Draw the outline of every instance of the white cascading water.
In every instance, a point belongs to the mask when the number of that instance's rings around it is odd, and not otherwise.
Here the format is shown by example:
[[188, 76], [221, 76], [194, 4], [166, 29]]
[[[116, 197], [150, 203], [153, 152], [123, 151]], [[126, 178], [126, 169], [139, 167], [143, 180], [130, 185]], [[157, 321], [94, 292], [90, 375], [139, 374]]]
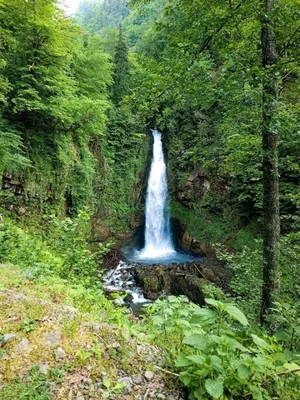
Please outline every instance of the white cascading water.
[[[170, 227], [170, 219], [167, 204], [168, 197], [167, 174], [164, 158], [161, 133], [156, 130], [152, 131], [154, 140], [153, 149], [153, 156], [148, 183], [146, 202], [145, 246], [141, 251], [129, 250], [126, 254], [126, 261], [121, 261], [114, 271], [108, 271], [104, 281], [104, 285], [108, 291], [115, 292], [128, 293], [132, 299], [130, 305], [132, 309], [140, 309], [141, 305], [150, 302], [144, 296], [141, 288], [136, 285], [132, 266], [131, 262], [136, 262], [148, 265], [159, 263], [165, 264], [191, 262], [199, 259], [192, 255], [182, 252], [177, 252], [174, 247], [171, 236]], [[121, 295], [120, 298], [115, 300], [115, 303], [120, 304], [125, 303]]]
[[172, 241], [170, 229], [170, 219], [167, 207], [168, 192], [167, 173], [166, 166], [164, 158], [162, 140], [162, 134], [156, 130], [152, 131], [154, 141], [153, 146], [153, 155], [148, 183], [146, 202], [146, 216], [145, 239], [145, 246], [139, 254], [139, 258], [158, 258], [170, 255], [171, 254], [176, 253]]

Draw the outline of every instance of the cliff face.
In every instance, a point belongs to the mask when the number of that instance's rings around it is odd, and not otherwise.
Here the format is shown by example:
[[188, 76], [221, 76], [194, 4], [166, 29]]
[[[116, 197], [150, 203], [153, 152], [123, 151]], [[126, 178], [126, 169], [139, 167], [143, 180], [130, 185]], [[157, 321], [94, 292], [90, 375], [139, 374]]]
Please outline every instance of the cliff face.
[[[25, 169], [22, 173], [14, 174], [4, 173], [0, 182], [0, 213], [19, 220], [25, 225], [35, 225], [41, 228], [43, 223], [43, 215], [54, 214], [63, 218], [67, 216], [74, 216], [82, 209], [87, 208], [94, 213], [91, 221], [93, 236], [93, 243], [110, 241], [114, 243], [116, 247], [120, 247], [133, 235], [143, 218], [144, 201], [147, 183], [148, 165], [151, 159], [149, 150], [151, 146], [148, 135], [144, 135], [141, 143], [135, 145], [130, 151], [131, 157], [121, 158], [112, 164], [109, 157], [97, 152], [94, 155], [97, 162], [94, 166], [94, 179], [86, 183], [86, 189], [89, 194], [85, 197], [84, 192], [84, 181], [79, 188], [75, 181], [66, 176], [56, 176], [54, 170], [41, 182], [37, 182], [35, 175], [30, 175], [29, 170]], [[64, 184], [60, 186], [58, 181], [64, 179]]]

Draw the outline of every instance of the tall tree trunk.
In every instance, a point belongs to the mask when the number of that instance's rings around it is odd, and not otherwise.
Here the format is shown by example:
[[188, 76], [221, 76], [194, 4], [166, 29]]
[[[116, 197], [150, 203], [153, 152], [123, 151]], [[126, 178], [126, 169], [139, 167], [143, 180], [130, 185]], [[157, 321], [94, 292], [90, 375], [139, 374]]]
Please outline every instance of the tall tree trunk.
[[278, 62], [278, 54], [276, 48], [275, 34], [270, 14], [274, 7], [274, 0], [262, 0], [263, 13], [261, 34], [262, 52], [263, 80], [262, 111], [262, 135], [263, 157], [263, 192], [264, 196], [263, 203], [263, 281], [261, 311], [261, 321], [263, 324], [268, 311], [275, 300], [279, 289], [279, 251], [280, 229], [279, 196], [278, 177], [278, 164], [277, 145], [278, 139], [276, 129], [274, 126], [274, 114], [276, 111], [278, 93], [276, 79], [276, 65]]

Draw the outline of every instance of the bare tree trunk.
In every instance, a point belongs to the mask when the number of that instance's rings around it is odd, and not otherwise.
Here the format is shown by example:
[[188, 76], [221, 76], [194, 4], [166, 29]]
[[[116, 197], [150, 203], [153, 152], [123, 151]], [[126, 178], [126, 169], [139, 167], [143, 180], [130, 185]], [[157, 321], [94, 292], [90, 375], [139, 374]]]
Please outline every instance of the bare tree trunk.
[[276, 79], [276, 65], [278, 61], [278, 54], [276, 48], [275, 36], [272, 22], [270, 15], [274, 7], [274, 0], [262, 0], [263, 13], [261, 34], [262, 52], [263, 79], [262, 112], [262, 135], [263, 157], [263, 192], [264, 196], [263, 203], [263, 281], [261, 311], [261, 322], [264, 323], [266, 315], [276, 298], [279, 288], [279, 251], [280, 229], [279, 197], [278, 176], [278, 164], [277, 145], [278, 139], [276, 129], [274, 126], [274, 114], [276, 111], [278, 93]]

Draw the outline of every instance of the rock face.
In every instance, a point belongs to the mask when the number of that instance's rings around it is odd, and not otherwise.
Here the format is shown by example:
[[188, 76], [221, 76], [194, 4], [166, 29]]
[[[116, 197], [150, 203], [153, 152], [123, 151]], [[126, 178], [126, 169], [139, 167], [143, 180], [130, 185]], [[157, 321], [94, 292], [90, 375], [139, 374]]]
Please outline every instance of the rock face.
[[197, 170], [191, 173], [186, 182], [183, 183], [179, 186], [177, 194], [177, 199], [183, 204], [187, 206], [192, 202], [203, 196], [204, 193], [210, 190], [211, 186], [211, 183], [208, 177], [202, 169], [201, 170]]
[[206, 260], [208, 261], [200, 262], [165, 265], [140, 265], [136, 264], [134, 267], [134, 277], [138, 285], [142, 286], [145, 297], [151, 300], [156, 300], [161, 294], [182, 295], [186, 296], [195, 303], [200, 305], [204, 304], [204, 295], [201, 287], [204, 282], [213, 283], [227, 291], [229, 290], [229, 270], [220, 262]]
[[178, 201], [185, 206], [189, 207], [198, 200], [202, 198], [205, 193], [210, 191], [214, 193], [225, 194], [230, 192], [230, 183], [223, 178], [219, 176], [210, 176], [204, 169], [200, 169], [192, 172], [186, 181], [182, 182], [178, 187], [176, 196]]

